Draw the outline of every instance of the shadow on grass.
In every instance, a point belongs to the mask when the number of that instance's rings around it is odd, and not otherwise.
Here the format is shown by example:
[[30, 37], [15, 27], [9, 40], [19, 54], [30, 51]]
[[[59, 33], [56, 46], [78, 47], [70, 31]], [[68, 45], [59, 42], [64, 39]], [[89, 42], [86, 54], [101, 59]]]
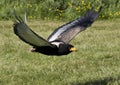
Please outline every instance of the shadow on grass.
[[[80, 82], [75, 83], [71, 83], [71, 85], [108, 85], [106, 84], [111, 83], [116, 81], [120, 81], [120, 76], [116, 76], [118, 77], [107, 77], [103, 79], [99, 80], [90, 81], [83, 83], [78, 83]], [[120, 82], [119, 83], [120, 85]]]

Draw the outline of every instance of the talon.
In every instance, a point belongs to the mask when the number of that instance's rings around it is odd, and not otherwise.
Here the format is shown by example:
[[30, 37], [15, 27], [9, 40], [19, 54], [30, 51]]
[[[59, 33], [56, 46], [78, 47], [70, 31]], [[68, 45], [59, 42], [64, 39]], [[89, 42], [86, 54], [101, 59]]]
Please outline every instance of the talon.
[[30, 50], [31, 52], [35, 52], [36, 49], [35, 48], [31, 48]]

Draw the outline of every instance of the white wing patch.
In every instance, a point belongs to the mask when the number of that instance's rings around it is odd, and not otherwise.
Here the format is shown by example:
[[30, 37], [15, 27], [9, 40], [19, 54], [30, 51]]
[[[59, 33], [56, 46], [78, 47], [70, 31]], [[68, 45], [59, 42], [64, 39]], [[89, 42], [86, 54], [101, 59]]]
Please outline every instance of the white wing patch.
[[56, 45], [58, 48], [60, 44], [63, 44], [63, 42], [53, 42], [50, 44]]

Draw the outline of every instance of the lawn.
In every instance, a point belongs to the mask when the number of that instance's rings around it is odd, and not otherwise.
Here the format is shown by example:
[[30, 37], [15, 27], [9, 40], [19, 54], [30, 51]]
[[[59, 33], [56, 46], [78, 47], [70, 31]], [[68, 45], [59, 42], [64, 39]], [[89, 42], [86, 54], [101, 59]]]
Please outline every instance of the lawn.
[[[77, 52], [74, 52], [70, 54], [62, 56], [48, 56], [38, 53], [32, 53], [28, 50], [32, 47], [25, 43], [20, 40], [13, 32], [13, 22], [11, 21], [0, 21], [0, 85], [120, 85], [120, 19], [113, 19], [111, 20], [99, 20], [97, 21], [88, 29], [76, 36], [71, 42], [78, 50]], [[37, 21], [33, 20], [35, 21], [29, 21], [28, 24], [34, 31], [45, 38], [47, 38], [52, 31], [56, 28], [66, 22], [58, 21]]]

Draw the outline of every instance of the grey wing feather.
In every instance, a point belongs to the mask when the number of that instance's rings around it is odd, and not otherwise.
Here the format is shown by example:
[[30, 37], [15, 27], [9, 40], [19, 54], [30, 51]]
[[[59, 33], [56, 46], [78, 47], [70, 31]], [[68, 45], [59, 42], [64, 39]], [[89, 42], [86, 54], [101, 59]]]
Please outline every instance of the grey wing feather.
[[65, 43], [69, 43], [78, 33], [84, 30], [90, 26], [91, 26], [94, 21], [95, 21], [98, 16], [100, 12], [102, 7], [101, 6], [98, 12], [94, 11], [94, 8], [90, 9], [92, 10], [87, 11], [85, 15], [80, 17], [81, 18], [79, 18], [68, 23], [58, 28], [49, 36], [48, 41], [50, 42], [55, 40], [59, 40], [65, 42]]
[[28, 27], [20, 17], [16, 16], [15, 16], [17, 20], [14, 24], [14, 32], [20, 39], [29, 44], [35, 47], [46, 46], [54, 47], [48, 42], [48, 41], [39, 36]]

